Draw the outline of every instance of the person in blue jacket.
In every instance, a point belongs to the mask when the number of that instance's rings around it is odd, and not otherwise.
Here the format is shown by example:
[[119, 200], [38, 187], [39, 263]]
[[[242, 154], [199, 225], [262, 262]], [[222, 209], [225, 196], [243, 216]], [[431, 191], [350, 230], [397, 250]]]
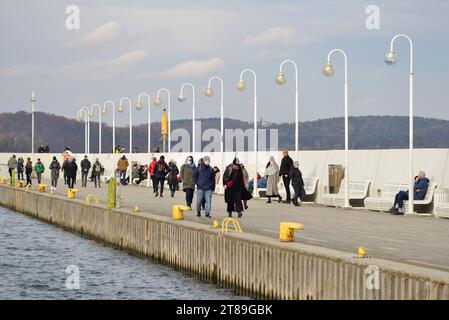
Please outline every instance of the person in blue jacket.
[[[430, 180], [426, 177], [424, 172], [421, 170], [415, 178], [414, 187], [414, 200], [423, 200], [427, 192]], [[409, 191], [399, 191], [395, 197], [395, 201], [393, 207], [388, 211], [393, 215], [400, 215], [404, 214], [403, 209], [403, 202], [409, 199]]]
[[207, 218], [211, 218], [210, 214], [211, 210], [212, 193], [214, 192], [215, 188], [215, 176], [214, 169], [210, 165], [210, 158], [207, 156], [205, 156], [202, 163], [196, 169], [193, 175], [193, 181], [197, 187], [197, 204], [196, 208], [198, 217], [201, 217], [201, 204], [204, 197], [206, 204], [205, 211], [205, 215]]

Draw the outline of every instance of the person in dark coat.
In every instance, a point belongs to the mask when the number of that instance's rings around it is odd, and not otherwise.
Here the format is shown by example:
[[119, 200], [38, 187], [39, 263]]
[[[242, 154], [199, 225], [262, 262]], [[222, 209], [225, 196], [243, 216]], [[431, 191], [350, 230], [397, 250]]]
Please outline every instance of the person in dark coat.
[[156, 193], [155, 195], [156, 197], [160, 195], [160, 197], [163, 197], [164, 184], [166, 176], [168, 173], [168, 166], [166, 162], [165, 161], [165, 157], [162, 155], [159, 160], [156, 164], [155, 169], [155, 178], [157, 182], [157, 185], [160, 185], [160, 193], [159, 193], [156, 188]]
[[228, 216], [231, 217], [234, 211], [238, 213], [238, 217], [241, 218], [242, 217], [243, 207], [242, 203], [243, 197], [245, 191], [245, 187], [243, 173], [240, 163], [239, 159], [235, 158], [231, 164], [226, 167], [225, 172], [223, 176], [223, 183], [225, 191], [224, 197], [227, 204], [227, 208]]
[[27, 185], [32, 185], [31, 175], [32, 175], [33, 168], [33, 164], [30, 158], [27, 158], [27, 161], [25, 166], [26, 182]]
[[96, 188], [98, 183], [98, 187], [101, 188], [101, 176], [104, 172], [104, 168], [102, 164], [99, 162], [99, 158], [97, 156], [96, 160], [93, 165], [92, 172], [93, 179], [95, 187]]
[[[291, 181], [293, 189], [294, 189], [294, 195], [292, 201], [292, 203], [296, 206], [300, 206], [303, 199], [303, 195], [305, 194], [304, 189], [304, 182], [303, 180], [301, 171], [299, 169], [299, 162], [295, 161], [292, 168], [290, 170], [289, 177]], [[298, 203], [298, 199], [300, 199], [299, 201]]]
[[286, 200], [282, 202], [284, 203], [290, 203], [291, 201], [290, 184], [290, 178], [289, 176], [290, 170], [293, 166], [293, 161], [291, 157], [289, 156], [288, 151], [289, 150], [285, 149], [283, 151], [283, 158], [282, 158], [280, 167], [279, 172], [279, 176], [281, 176], [283, 181], [284, 186], [286, 191]]
[[22, 157], [19, 157], [17, 167], [18, 180], [23, 180], [24, 176], [23, 177], [24, 169], [24, 161]]
[[65, 172], [67, 176], [67, 182], [69, 189], [73, 189], [76, 182], [76, 177], [78, 169], [78, 167], [76, 163], [76, 159], [72, 158], [74, 159], [69, 160], [69, 161], [65, 170]]
[[51, 181], [52, 189], [54, 189], [57, 187], [57, 183], [59, 178], [59, 174], [61, 169], [61, 165], [60, 164], [57, 160], [56, 156], [54, 156], [49, 168], [51, 172]]
[[83, 160], [81, 161], [80, 166], [81, 164], [82, 180], [82, 187], [87, 187], [87, 184], [88, 174], [91, 168], [91, 163], [88, 159], [87, 155], [85, 155]]
[[66, 185], [68, 184], [67, 173], [66, 174], [69, 165], [69, 161], [67, 158], [63, 163], [61, 169], [63, 173], [64, 180], [64, 184]]
[[185, 162], [186, 163], [181, 166], [180, 174], [180, 178], [182, 182], [182, 186], [183, 190], [186, 194], [186, 205], [190, 207], [190, 210], [192, 210], [191, 206], [192, 204], [194, 193], [195, 188], [195, 184], [193, 181], [193, 175], [196, 169], [196, 164], [195, 166], [194, 160], [192, 156], [188, 156]]
[[[414, 188], [413, 192], [414, 200], [423, 200], [427, 192], [430, 181], [426, 176], [424, 172], [420, 171], [416, 177], [415, 176]], [[400, 215], [404, 214], [403, 209], [403, 202], [409, 199], [409, 191], [400, 191], [396, 194], [394, 204], [392, 208], [388, 211], [393, 215]]]
[[168, 183], [171, 193], [171, 197], [174, 197], [175, 191], [178, 190], [178, 178], [179, 170], [174, 160], [172, 160], [169, 162], [168, 169]]
[[201, 217], [202, 202], [205, 198], [205, 215], [207, 218], [211, 218], [210, 214], [211, 210], [212, 193], [214, 192], [215, 188], [215, 176], [213, 168], [210, 165], [210, 159], [207, 155], [203, 158], [202, 165], [198, 166], [193, 175], [193, 181], [197, 187], [197, 203], [196, 208], [198, 217]]

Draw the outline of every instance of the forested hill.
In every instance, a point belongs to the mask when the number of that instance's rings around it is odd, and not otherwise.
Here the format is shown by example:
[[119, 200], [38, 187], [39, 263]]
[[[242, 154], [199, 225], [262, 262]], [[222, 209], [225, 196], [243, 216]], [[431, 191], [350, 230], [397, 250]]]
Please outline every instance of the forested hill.
[[[349, 118], [349, 123], [350, 128], [349, 139], [350, 149], [375, 149], [408, 148], [408, 117], [394, 116], [362, 116]], [[48, 144], [52, 152], [59, 152], [66, 146], [70, 146], [74, 152], [84, 152], [84, 123], [60, 116], [38, 112], [35, 116], [36, 134], [36, 148], [41, 144]], [[311, 150], [338, 149], [344, 148], [344, 118], [330, 118], [300, 123], [299, 141], [301, 149]], [[15, 113], [0, 113], [0, 152], [26, 152], [30, 150], [31, 142], [31, 114], [24, 112]], [[415, 131], [415, 148], [449, 148], [449, 121], [436, 119], [416, 117], [414, 121]], [[261, 122], [259, 127], [269, 129], [278, 129], [279, 143], [279, 148], [294, 148], [294, 123], [273, 123]], [[140, 125], [133, 128], [133, 142], [140, 152], [146, 152], [147, 140], [147, 125]], [[102, 145], [103, 151], [110, 150], [112, 143], [112, 127], [103, 125], [102, 134], [103, 138]], [[225, 129], [243, 129], [252, 128], [252, 123], [231, 119], [225, 119]], [[127, 147], [129, 136], [129, 128], [121, 127], [116, 129], [116, 144]], [[152, 148], [161, 147], [160, 131], [161, 123], [152, 123]], [[98, 148], [98, 122], [91, 122], [91, 151], [95, 152]], [[201, 130], [220, 127], [220, 119], [201, 119]], [[190, 132], [191, 128], [191, 119], [172, 121], [172, 130], [179, 128], [184, 128]]]

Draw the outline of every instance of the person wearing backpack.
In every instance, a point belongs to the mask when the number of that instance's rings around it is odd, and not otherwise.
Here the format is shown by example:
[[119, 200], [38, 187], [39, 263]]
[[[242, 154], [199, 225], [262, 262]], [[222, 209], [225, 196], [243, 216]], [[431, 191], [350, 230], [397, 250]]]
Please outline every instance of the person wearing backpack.
[[98, 185], [98, 187], [101, 188], [100, 179], [104, 171], [104, 167], [102, 165], [99, 161], [99, 159], [97, 156], [96, 160], [93, 165], [92, 170], [92, 174], [95, 188], [97, 188], [97, 183]]
[[40, 185], [42, 178], [42, 174], [45, 170], [45, 168], [43, 164], [39, 158], [38, 158], [36, 163], [35, 166], [35, 171], [37, 175], [38, 182]]
[[25, 172], [27, 181], [26, 184], [32, 185], [31, 175], [33, 170], [33, 164], [30, 158], [27, 158], [27, 162], [25, 166]]
[[210, 165], [210, 158], [207, 156], [205, 156], [201, 165], [197, 167], [193, 175], [193, 181], [197, 187], [197, 204], [196, 208], [198, 217], [201, 217], [201, 212], [202, 202], [204, 198], [206, 203], [205, 211], [205, 215], [207, 218], [211, 218], [210, 211], [211, 213], [211, 208], [212, 194], [215, 189], [215, 174], [213, 169]]
[[[166, 162], [165, 161], [165, 157], [162, 155], [157, 163], [155, 167], [155, 180], [157, 181], [156, 188], [156, 192], [155, 196], [158, 197], [158, 196], [163, 197], [163, 193], [164, 187], [165, 178], [168, 172], [168, 166]], [[157, 190], [157, 188], [160, 184], [160, 194]]]

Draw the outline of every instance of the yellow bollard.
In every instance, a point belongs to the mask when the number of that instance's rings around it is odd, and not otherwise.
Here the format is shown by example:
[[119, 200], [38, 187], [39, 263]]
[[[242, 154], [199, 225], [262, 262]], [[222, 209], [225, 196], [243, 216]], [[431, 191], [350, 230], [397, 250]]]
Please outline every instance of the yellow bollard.
[[79, 189], [69, 189], [67, 193], [67, 198], [70, 199], [75, 199], [76, 193], [77, 191], [78, 193]]
[[18, 180], [17, 182], [17, 186], [18, 188], [22, 188], [24, 185], [24, 181], [22, 180]]
[[31, 188], [32, 190], [32, 185], [31, 184], [27, 184], [25, 191], [28, 192]]
[[4, 178], [0, 178], [0, 184], [6, 184], [6, 179]]
[[280, 235], [279, 237], [280, 241], [287, 242], [292, 242], [295, 240], [294, 231], [297, 230], [303, 230], [304, 226], [301, 224], [293, 222], [281, 222], [280, 225]]
[[137, 212], [135, 213], [140, 212], [140, 209], [138, 205], [134, 205], [133, 208], [133, 212]]
[[361, 258], [365, 258], [366, 254], [365, 247], [361, 246], [358, 249], [358, 257]]
[[185, 211], [189, 211], [190, 209], [189, 207], [182, 205], [174, 205], [172, 208], [172, 219], [175, 220], [183, 220], [184, 218], [183, 212]]
[[42, 193], [45, 193], [46, 189], [46, 187], [49, 185], [43, 184], [39, 184], [38, 187], [38, 191]]
[[213, 221], [213, 226], [214, 228], [218, 228], [219, 226], [219, 222], [216, 220]]

